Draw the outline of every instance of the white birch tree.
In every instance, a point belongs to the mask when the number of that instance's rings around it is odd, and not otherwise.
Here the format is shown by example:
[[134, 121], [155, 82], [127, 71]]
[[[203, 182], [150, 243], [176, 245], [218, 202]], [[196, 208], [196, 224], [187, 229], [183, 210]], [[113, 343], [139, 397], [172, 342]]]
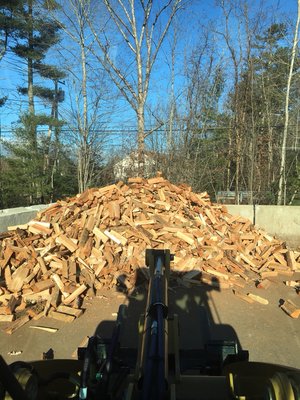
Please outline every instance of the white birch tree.
[[281, 151], [280, 173], [279, 182], [277, 202], [277, 205], [286, 204], [286, 200], [285, 196], [286, 190], [286, 175], [285, 171], [286, 161], [286, 148], [288, 132], [289, 122], [289, 113], [290, 95], [290, 91], [291, 85], [294, 69], [294, 65], [299, 38], [300, 9], [300, 0], [298, 0], [298, 7], [297, 18], [294, 33], [293, 43], [289, 68], [289, 73], [287, 83], [286, 93], [285, 100], [285, 114], [283, 134], [282, 140]]
[[[103, 0], [107, 13], [108, 20], [112, 27], [111, 36], [107, 26], [101, 27], [100, 23], [96, 25], [89, 20], [89, 25], [98, 46], [98, 50], [94, 54], [102, 65], [121, 94], [128, 103], [136, 115], [137, 131], [138, 172], [143, 175], [144, 163], [145, 139], [157, 129], [161, 124], [148, 131], [145, 130], [145, 112], [146, 102], [149, 90], [151, 75], [160, 50], [176, 13], [180, 10], [183, 4], [183, 0], [167, 0], [156, 2], [152, 0]], [[115, 56], [117, 50], [122, 56]], [[122, 51], [125, 44], [126, 52]]]
[[91, 0], [67, 0], [62, 2], [60, 11], [54, 14], [57, 22], [60, 26], [65, 35], [65, 41], [61, 44], [60, 55], [64, 61], [64, 67], [68, 73], [69, 77], [69, 90], [70, 94], [69, 109], [65, 111], [68, 122], [68, 126], [73, 136], [77, 153], [77, 176], [79, 192], [83, 192], [91, 185], [96, 173], [95, 160], [102, 145], [102, 138], [97, 132], [100, 125], [100, 112], [102, 96], [103, 95], [102, 78], [93, 67], [91, 48], [93, 41], [93, 36], [89, 29], [87, 17], [91, 21], [91, 14], [94, 10]]

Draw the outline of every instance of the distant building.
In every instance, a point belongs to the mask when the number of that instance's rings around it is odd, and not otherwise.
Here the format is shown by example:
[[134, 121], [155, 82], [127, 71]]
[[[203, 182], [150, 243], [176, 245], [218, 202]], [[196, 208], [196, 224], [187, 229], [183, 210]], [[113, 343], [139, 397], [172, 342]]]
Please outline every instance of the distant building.
[[[139, 171], [138, 158], [138, 152], [133, 152], [128, 155], [114, 164], [114, 176], [116, 180], [124, 180], [129, 177], [137, 176]], [[152, 152], [145, 152], [144, 157], [144, 177], [148, 177], [152, 176], [155, 171], [156, 161], [156, 157], [157, 157], [156, 153]]]
[[[217, 203], [228, 204], [235, 204], [236, 199], [236, 195], [235, 191], [219, 191], [216, 196], [216, 199]], [[250, 204], [251, 193], [246, 191], [240, 191], [239, 194], [239, 204]]]

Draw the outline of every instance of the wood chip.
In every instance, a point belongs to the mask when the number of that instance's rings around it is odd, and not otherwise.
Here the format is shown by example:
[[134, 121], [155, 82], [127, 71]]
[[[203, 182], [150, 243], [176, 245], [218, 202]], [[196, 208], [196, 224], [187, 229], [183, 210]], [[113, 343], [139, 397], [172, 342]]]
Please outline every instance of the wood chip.
[[28, 328], [33, 329], [45, 331], [50, 333], [54, 333], [58, 331], [58, 328], [54, 328], [45, 326], [31, 326]]
[[265, 305], [269, 304], [269, 301], [266, 299], [260, 296], [255, 295], [251, 293], [248, 293], [247, 296], [253, 300], [261, 304]]

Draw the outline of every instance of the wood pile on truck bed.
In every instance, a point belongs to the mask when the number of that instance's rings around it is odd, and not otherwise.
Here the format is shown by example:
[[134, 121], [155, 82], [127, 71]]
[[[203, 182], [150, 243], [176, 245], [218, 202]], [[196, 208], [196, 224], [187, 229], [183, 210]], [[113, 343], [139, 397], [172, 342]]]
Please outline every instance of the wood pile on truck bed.
[[249, 219], [229, 214], [225, 205], [212, 204], [207, 193], [195, 193], [186, 185], [176, 186], [160, 176], [151, 179], [132, 178], [126, 183], [120, 182], [106, 187], [90, 189], [75, 197], [59, 201], [40, 212], [34, 220], [18, 227], [11, 227], [5, 238], [0, 239], [0, 266], [2, 282], [0, 286], [0, 321], [12, 321], [20, 315], [6, 330], [8, 334], [32, 318], [36, 319], [43, 315], [69, 322], [81, 315], [80, 301], [86, 294], [93, 295], [97, 289], [122, 284], [130, 291], [135, 285], [136, 271], [141, 268], [146, 277], [145, 248], [167, 248], [175, 255], [172, 271], [178, 283], [186, 285], [200, 285], [207, 284], [221, 288], [233, 288], [237, 292], [247, 284], [255, 282], [267, 286], [267, 280], [281, 274], [287, 278], [300, 268], [300, 253], [286, 249], [285, 243], [270, 236], [264, 231], [253, 226]]

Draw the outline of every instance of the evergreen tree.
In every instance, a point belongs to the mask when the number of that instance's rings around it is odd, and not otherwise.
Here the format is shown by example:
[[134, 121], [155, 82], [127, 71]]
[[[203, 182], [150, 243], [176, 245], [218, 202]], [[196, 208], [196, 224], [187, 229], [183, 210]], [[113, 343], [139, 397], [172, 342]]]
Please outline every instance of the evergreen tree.
[[[34, 140], [29, 140], [28, 132], [32, 129], [31, 125], [43, 124], [43, 116], [35, 116], [33, 122], [33, 117], [28, 114], [24, 114], [21, 118], [19, 127], [15, 130], [14, 134], [16, 142], [5, 142], [6, 150], [9, 156], [5, 157], [2, 161], [0, 208], [5, 208], [28, 205], [53, 201], [62, 197], [74, 195], [77, 191], [76, 163], [71, 157], [69, 151], [60, 143], [53, 143], [49, 148], [50, 160], [55, 157], [56, 161], [52, 166], [47, 175], [40, 172], [44, 170], [45, 156], [45, 137], [37, 141], [37, 148]], [[34, 152], [36, 157], [31, 157]], [[47, 116], [44, 117], [49, 120]]]
[[9, 38], [13, 37], [15, 32], [19, 25], [19, 15], [22, 9], [23, 0], [0, 0], [0, 60], [3, 58], [7, 50], [9, 42]]
[[[54, 197], [54, 176], [59, 164], [58, 162], [60, 145], [59, 140], [60, 129], [64, 122], [58, 119], [58, 104], [64, 100], [63, 91], [58, 88], [58, 82], [65, 77], [65, 73], [55, 66], [47, 64], [45, 60], [48, 50], [60, 40], [59, 34], [60, 30], [59, 24], [49, 17], [49, 7], [54, 8], [59, 7], [55, 1], [42, 3], [36, 0], [22, 0], [22, 6], [18, 12], [14, 41], [10, 47], [14, 54], [26, 62], [27, 68], [27, 84], [17, 89], [22, 95], [26, 95], [28, 100], [28, 111], [22, 114], [20, 118], [20, 126], [15, 131], [16, 143], [6, 145], [14, 160], [10, 165], [18, 170], [18, 165], [21, 165], [21, 169], [29, 179], [24, 178], [20, 172], [20, 186], [26, 186], [25, 195], [29, 203], [52, 201]], [[35, 103], [37, 97], [50, 107], [50, 113], [46, 115], [38, 112]], [[52, 81], [53, 88], [35, 83], [36, 77]], [[38, 127], [48, 127], [47, 134], [41, 134]]]

